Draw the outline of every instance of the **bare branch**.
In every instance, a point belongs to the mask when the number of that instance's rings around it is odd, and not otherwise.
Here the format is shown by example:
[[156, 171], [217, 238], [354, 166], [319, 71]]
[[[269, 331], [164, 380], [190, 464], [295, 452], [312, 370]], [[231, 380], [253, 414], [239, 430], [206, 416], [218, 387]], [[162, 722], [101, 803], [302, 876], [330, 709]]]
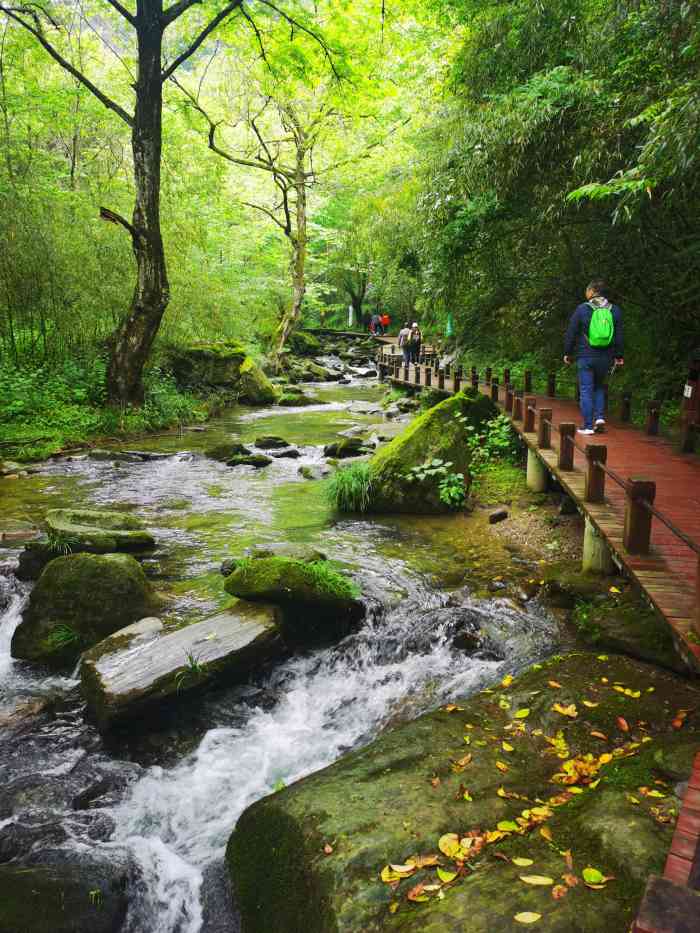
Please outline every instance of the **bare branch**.
[[275, 73], [267, 57], [260, 31], [254, 20], [248, 12], [243, 2], [241, 5], [241, 13], [250, 26], [254, 33], [260, 50], [261, 57], [270, 72], [274, 77]]
[[201, 2], [201, 0], [177, 0], [179, 1], [171, 5], [168, 9], [164, 10], [161, 19], [164, 29], [177, 19], [192, 6]]
[[135, 16], [128, 11], [118, 0], [107, 0], [108, 3], [125, 19], [134, 27], [136, 20]]
[[323, 52], [324, 56], [328, 62], [335, 77], [338, 81], [342, 80], [337, 70], [329, 47], [323, 37], [304, 25], [268, 0], [259, 0], [259, 2], [276, 12], [280, 16], [293, 28], [295, 27], [309, 36], [318, 43]]
[[263, 213], [269, 217], [274, 223], [282, 229], [286, 236], [289, 236], [289, 232], [283, 223], [277, 218], [273, 212], [261, 205], [245, 201], [241, 201], [240, 203]]
[[204, 41], [220, 24], [220, 23], [241, 6], [243, 0], [232, 0], [210, 21], [192, 42], [161, 74], [161, 79], [163, 82], [172, 76], [177, 69], [197, 50]]
[[136, 248], [140, 239], [140, 235], [134, 226], [122, 216], [116, 212], [104, 207], [100, 207], [100, 218], [104, 220], [124, 227], [129, 233], [132, 239], [132, 245]]
[[[13, 8], [0, 4], [0, 12], [4, 13], [11, 19], [32, 34], [53, 59], [65, 70], [74, 77], [82, 84], [108, 109], [113, 110], [128, 126], [133, 126], [134, 118], [118, 104], [110, 98], [65, 58], [58, 51], [45, 37], [42, 26], [36, 11], [26, 7]], [[28, 22], [24, 17], [29, 17], [32, 22]]]

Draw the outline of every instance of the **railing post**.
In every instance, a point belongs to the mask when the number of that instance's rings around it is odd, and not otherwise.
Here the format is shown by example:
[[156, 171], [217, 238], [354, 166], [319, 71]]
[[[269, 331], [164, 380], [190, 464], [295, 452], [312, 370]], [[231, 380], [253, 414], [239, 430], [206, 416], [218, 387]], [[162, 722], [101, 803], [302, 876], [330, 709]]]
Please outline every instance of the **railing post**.
[[449, 378], [451, 374], [451, 365], [450, 363], [446, 363], [444, 367], [445, 377]]
[[419, 365], [424, 365], [426, 361], [426, 355], [424, 350], [421, 350], [419, 356], [419, 360], [417, 361], [421, 364]]
[[537, 444], [540, 449], [551, 449], [551, 429], [552, 409], [539, 409], [538, 416], [538, 432]]
[[431, 387], [432, 383], [432, 369], [430, 366], [426, 366], [425, 371], [425, 387]]
[[509, 368], [505, 368], [503, 371], [503, 383], [506, 387], [510, 384], [511, 380], [511, 373]]
[[524, 374], [524, 393], [532, 393], [532, 373], [530, 370], [526, 370]]
[[553, 399], [556, 395], [556, 375], [553, 371], [548, 374], [547, 395]]
[[607, 462], [607, 447], [603, 445], [588, 444], [586, 448], [586, 467], [584, 500], [593, 503], [600, 503], [604, 501], [605, 479], [605, 471], [599, 466]]
[[463, 365], [460, 364], [456, 371], [456, 375], [458, 375], [461, 381], [464, 377], [464, 370]]
[[421, 379], [421, 366], [416, 363], [414, 371], [414, 381], [415, 385], [420, 385]]
[[622, 395], [620, 414], [620, 420], [623, 422], [629, 422], [631, 419], [631, 396], [629, 392]]
[[490, 385], [492, 381], [492, 368], [490, 367], [486, 367], [485, 372], [485, 381], [487, 385]]
[[498, 403], [499, 401], [499, 387], [498, 380], [495, 376], [490, 379], [490, 384], [491, 398], [493, 402]]
[[471, 386], [477, 390], [479, 386], [479, 379], [477, 367], [473, 366], [471, 368]]
[[516, 392], [513, 398], [513, 410], [512, 414], [513, 418], [513, 421], [523, 421], [523, 399], [521, 395]]
[[661, 405], [662, 403], [658, 400], [651, 400], [647, 406], [646, 431], [647, 435], [658, 435], [659, 431], [659, 422]]
[[574, 439], [576, 431], [576, 427], [575, 423], [559, 423], [560, 444], [558, 456], [558, 466], [560, 470], [567, 471], [573, 470], [574, 458]]
[[403, 370], [403, 381], [405, 382], [409, 382], [409, 366], [405, 364]]
[[642, 499], [653, 505], [656, 489], [655, 482], [641, 478], [635, 477], [628, 480], [626, 492], [626, 505], [623, 544], [629, 554], [645, 554], [649, 552], [651, 532], [652, 514], [641, 503]]
[[394, 363], [394, 378], [397, 380], [401, 379], [400, 378], [400, 364], [398, 360], [397, 359]]
[[524, 401], [525, 410], [524, 413], [524, 433], [532, 433], [535, 429], [535, 412], [537, 401], [536, 396], [525, 396]]
[[386, 381], [386, 377], [387, 373], [385, 364], [382, 361], [379, 365], [379, 381], [383, 382]]
[[505, 387], [505, 402], [504, 407], [506, 412], [512, 413], [513, 409], [514, 393], [513, 388], [509, 382], [506, 382]]
[[455, 394], [461, 391], [461, 378], [459, 370], [454, 372], [453, 381], [453, 390]]
[[438, 389], [444, 392], [445, 377], [444, 370], [439, 370], [438, 375]]
[[433, 366], [434, 374], [437, 376], [439, 372], [439, 358], [437, 354], [436, 354], [433, 361]]

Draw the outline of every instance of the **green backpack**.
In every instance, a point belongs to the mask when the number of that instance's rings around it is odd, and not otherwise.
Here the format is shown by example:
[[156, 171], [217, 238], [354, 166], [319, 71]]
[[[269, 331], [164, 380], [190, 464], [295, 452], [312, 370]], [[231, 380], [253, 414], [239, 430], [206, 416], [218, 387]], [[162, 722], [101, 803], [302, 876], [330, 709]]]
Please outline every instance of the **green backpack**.
[[602, 307], [593, 305], [589, 301], [588, 305], [592, 310], [592, 316], [589, 326], [588, 337], [588, 341], [591, 347], [609, 347], [613, 341], [614, 335], [614, 321], [610, 305]]

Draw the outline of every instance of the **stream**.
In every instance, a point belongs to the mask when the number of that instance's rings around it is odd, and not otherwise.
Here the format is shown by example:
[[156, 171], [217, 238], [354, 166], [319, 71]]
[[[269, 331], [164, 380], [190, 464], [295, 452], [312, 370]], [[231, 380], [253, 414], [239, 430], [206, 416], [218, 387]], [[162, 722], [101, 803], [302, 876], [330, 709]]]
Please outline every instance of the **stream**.
[[[97, 866], [120, 866], [129, 878], [129, 906], [123, 933], [221, 933], [239, 929], [222, 872], [222, 854], [239, 814], [253, 801], [324, 766], [376, 737], [384, 729], [457, 696], [469, 694], [557, 650], [558, 625], [535, 600], [521, 606], [507, 597], [504, 586], [484, 598], [485, 582], [508, 573], [510, 554], [486, 544], [480, 516], [334, 518], [325, 501], [322, 482], [303, 478], [299, 467], [322, 468], [322, 448], [343, 429], [382, 423], [382, 413], [370, 411], [381, 395], [375, 382], [359, 381], [351, 384], [313, 387], [323, 404], [297, 409], [231, 409], [201, 430], [141, 440], [126, 446], [167, 456], [138, 463], [104, 461], [82, 456], [50, 462], [34, 474], [1, 482], [3, 521], [38, 522], [49, 507], [110, 507], [137, 512], [156, 536], [158, 547], [143, 563], [154, 586], [171, 597], [165, 624], [199, 619], [227, 604], [219, 564], [254, 544], [286, 541], [310, 543], [348, 569], [361, 587], [368, 612], [361, 627], [336, 645], [286, 656], [241, 684], [211, 691], [151, 725], [123, 729], [104, 739], [84, 720], [76, 681], [10, 658], [10, 641], [31, 586], [13, 577], [19, 550], [0, 549], [0, 725], [7, 725], [0, 746], [3, 789], [0, 793], [0, 862], [20, 856], [25, 864], [53, 864], [67, 856], [90, 872]], [[233, 469], [203, 456], [204, 449], [228, 439], [251, 443], [262, 434], [280, 434], [301, 451], [299, 459], [277, 459], [265, 470]], [[489, 650], [466, 652], [454, 636], [467, 617], [489, 634]]]

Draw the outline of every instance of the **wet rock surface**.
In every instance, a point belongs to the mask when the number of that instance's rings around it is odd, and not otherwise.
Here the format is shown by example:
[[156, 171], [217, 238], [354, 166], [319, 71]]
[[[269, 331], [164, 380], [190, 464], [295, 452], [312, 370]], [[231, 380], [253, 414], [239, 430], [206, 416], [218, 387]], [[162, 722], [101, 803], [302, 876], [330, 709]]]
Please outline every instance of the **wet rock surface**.
[[[513, 682], [427, 714], [380, 737], [363, 750], [352, 753], [330, 767], [252, 805], [241, 817], [229, 843], [227, 858], [245, 929], [251, 933], [269, 929], [275, 916], [279, 933], [372, 930], [444, 931], [469, 929], [481, 933], [519, 928], [512, 918], [520, 911], [541, 912], [547, 929], [559, 932], [626, 929], [635, 913], [648, 872], [662, 870], [672, 833], [672, 823], [662, 812], [678, 803], [669, 787], [662, 785], [663, 800], [645, 798], [643, 788], [656, 788], [655, 746], [669, 748], [689, 742], [675, 733], [670, 722], [678, 706], [692, 707], [700, 698], [696, 685], [629, 659], [581, 653], [528, 670]], [[378, 877], [387, 863], [404, 864], [411, 855], [437, 853], [444, 867], [454, 871], [454, 862], [439, 852], [438, 841], [444, 833], [493, 830], [505, 819], [505, 830], [470, 859], [466, 876], [444, 888], [442, 901], [431, 896], [428, 903], [411, 903], [405, 895], [417, 883], [440, 883], [433, 867], [415, 872], [394, 891]], [[560, 732], [568, 759], [593, 753], [601, 783], [574, 794], [551, 778], [562, 770], [562, 761], [544, 736], [556, 739]], [[551, 877], [556, 884], [569, 869], [560, 851], [572, 851], [572, 871], [579, 880], [559, 901], [551, 897], [551, 885], [535, 887], [522, 883], [510, 858], [523, 855], [533, 860], [526, 872]], [[519, 835], [513, 820], [537, 798], [545, 804], [543, 822]], [[588, 890], [580, 874], [589, 865], [615, 877], [602, 893]], [[628, 698], [612, 689], [617, 683], [640, 690], [640, 696]], [[573, 703], [578, 711], [573, 719], [552, 709], [557, 701], [566, 708]], [[553, 844], [539, 834], [538, 825], [547, 825]], [[264, 869], [268, 880], [263, 893], [257, 881]], [[472, 802], [465, 801], [459, 787], [468, 787]], [[628, 725], [628, 732], [618, 728], [620, 715]], [[609, 737], [605, 741], [590, 734], [593, 730]], [[653, 805], [662, 804], [658, 818]]]

